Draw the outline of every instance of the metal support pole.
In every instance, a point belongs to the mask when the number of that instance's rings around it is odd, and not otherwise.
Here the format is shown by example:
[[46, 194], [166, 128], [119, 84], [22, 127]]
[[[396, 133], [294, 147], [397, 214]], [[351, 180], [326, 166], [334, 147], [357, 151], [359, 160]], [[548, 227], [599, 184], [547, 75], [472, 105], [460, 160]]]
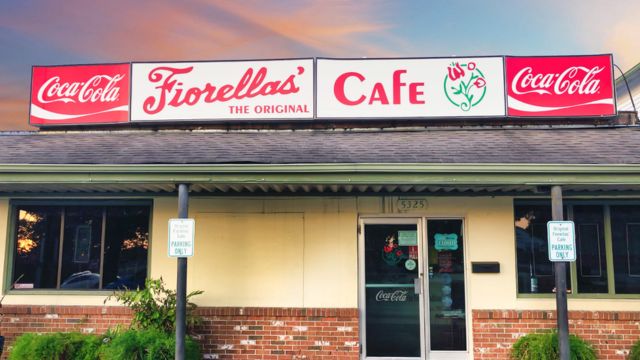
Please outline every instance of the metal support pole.
[[[560, 360], [570, 360], [568, 318], [567, 291], [566, 274], [566, 262], [554, 262], [556, 290], [557, 323], [560, 358]], [[563, 213], [562, 190], [561, 186], [553, 186], [551, 190], [552, 210], [552, 221], [563, 221]]]
[[[187, 257], [179, 257], [177, 260], [177, 277], [176, 300], [176, 339], [175, 360], [185, 360], [185, 346], [186, 324], [186, 295], [187, 273]], [[178, 184], [178, 218], [188, 218], [189, 184]]]

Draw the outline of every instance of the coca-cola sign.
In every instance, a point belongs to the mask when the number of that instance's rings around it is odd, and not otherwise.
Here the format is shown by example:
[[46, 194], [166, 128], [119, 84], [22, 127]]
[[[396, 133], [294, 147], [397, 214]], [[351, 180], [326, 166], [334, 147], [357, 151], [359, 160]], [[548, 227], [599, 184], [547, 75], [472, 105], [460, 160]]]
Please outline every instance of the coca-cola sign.
[[594, 116], [611, 116], [616, 115], [612, 68], [612, 59], [610, 55], [597, 55], [593, 56], [543, 57], [506, 57], [506, 69], [508, 116], [539, 117], [571, 117]]
[[130, 68], [129, 64], [112, 64], [108, 65], [93, 65], [42, 67], [38, 66], [33, 68], [30, 111], [30, 124], [38, 126], [105, 123], [120, 123], [129, 121], [129, 104]]
[[132, 78], [135, 85], [132, 94], [132, 121], [207, 120], [313, 119], [314, 114], [313, 87], [313, 59], [296, 59], [290, 60], [207, 62], [172, 63], [133, 63]]
[[375, 300], [378, 302], [407, 302], [408, 290], [398, 290], [390, 291], [380, 290], [376, 293]]

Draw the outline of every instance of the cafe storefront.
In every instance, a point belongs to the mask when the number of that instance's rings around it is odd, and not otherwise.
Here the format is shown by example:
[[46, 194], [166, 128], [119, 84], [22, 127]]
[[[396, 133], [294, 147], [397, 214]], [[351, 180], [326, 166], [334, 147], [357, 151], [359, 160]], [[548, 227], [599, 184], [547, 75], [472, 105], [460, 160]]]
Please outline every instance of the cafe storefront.
[[194, 330], [207, 359], [507, 359], [510, 346], [520, 336], [541, 329], [555, 329], [555, 301], [552, 265], [546, 256], [546, 222], [551, 219], [550, 188], [561, 186], [566, 218], [575, 221], [578, 259], [568, 265], [570, 331], [593, 343], [601, 359], [624, 359], [632, 344], [640, 338], [640, 269], [640, 157], [635, 149], [640, 137], [633, 113], [616, 113], [610, 55], [577, 57], [338, 60], [326, 59], [182, 63], [150, 63], [34, 68], [31, 121], [42, 128], [37, 132], [0, 134], [0, 232], [4, 231], [3, 318], [0, 328], [10, 341], [20, 333], [63, 330], [99, 333], [116, 324], [127, 324], [130, 314], [115, 303], [102, 301], [115, 289], [139, 286], [147, 278], [163, 278], [171, 287], [176, 281], [176, 259], [168, 257], [167, 222], [178, 215], [177, 185], [189, 184], [189, 215], [196, 223], [194, 255], [188, 259], [188, 289], [205, 291], [194, 299], [205, 322]]

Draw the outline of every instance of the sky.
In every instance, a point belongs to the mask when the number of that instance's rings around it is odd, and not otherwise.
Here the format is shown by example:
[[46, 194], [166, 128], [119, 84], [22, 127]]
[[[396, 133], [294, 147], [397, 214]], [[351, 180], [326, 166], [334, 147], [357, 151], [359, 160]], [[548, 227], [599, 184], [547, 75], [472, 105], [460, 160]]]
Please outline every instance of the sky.
[[0, 130], [35, 130], [28, 125], [28, 116], [31, 69], [33, 65], [83, 64], [140, 61], [174, 61], [327, 57], [350, 58], [373, 57], [433, 57], [495, 55], [563, 55], [612, 53], [615, 63], [625, 72], [640, 62], [640, 0], [481, 0], [351, 0], [136, 0], [87, 1], [83, 0], [0, 0]]

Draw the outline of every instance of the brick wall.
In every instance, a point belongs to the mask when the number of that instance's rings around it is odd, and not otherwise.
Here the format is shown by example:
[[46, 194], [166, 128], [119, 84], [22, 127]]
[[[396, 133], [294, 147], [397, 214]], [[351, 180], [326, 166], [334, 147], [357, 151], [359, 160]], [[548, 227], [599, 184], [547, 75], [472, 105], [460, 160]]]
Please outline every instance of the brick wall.
[[[354, 360], [359, 358], [358, 321], [358, 309], [302, 309], [280, 308], [199, 308], [198, 312], [205, 320], [195, 331], [205, 359], [321, 359]], [[99, 334], [119, 324], [128, 325], [131, 317], [130, 311], [124, 307], [76, 306], [5, 306], [1, 309], [4, 315], [0, 328], [0, 334], [6, 337], [4, 359], [17, 336], [25, 332], [67, 332], [74, 331]]]
[[[473, 310], [473, 327], [474, 359], [508, 359], [511, 346], [518, 338], [528, 333], [556, 328], [556, 311]], [[629, 350], [634, 342], [640, 340], [640, 312], [570, 311], [569, 316], [569, 330], [571, 334], [577, 335], [591, 343], [597, 351], [598, 359], [609, 360], [626, 360]]]

